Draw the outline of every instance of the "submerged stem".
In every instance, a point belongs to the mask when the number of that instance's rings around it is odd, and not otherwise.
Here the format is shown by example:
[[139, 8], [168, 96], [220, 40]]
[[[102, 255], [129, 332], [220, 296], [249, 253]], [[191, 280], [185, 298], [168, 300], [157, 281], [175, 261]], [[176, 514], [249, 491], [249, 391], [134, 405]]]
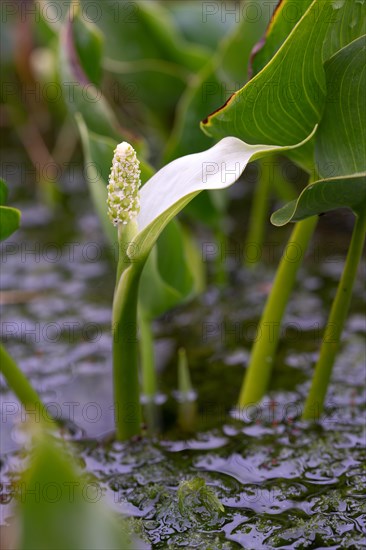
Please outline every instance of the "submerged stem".
[[297, 273], [317, 223], [318, 218], [314, 216], [296, 224], [285, 250], [276, 274], [275, 279], [257, 330], [258, 337], [253, 347], [250, 361], [242, 387], [239, 399], [239, 406], [243, 407], [261, 400], [267, 391], [276, 351], [278, 344], [282, 319], [293, 287], [296, 280]]
[[342, 333], [351, 300], [352, 291], [357, 272], [358, 265], [361, 257], [365, 240], [366, 228], [366, 207], [356, 218], [350, 246], [347, 256], [344, 269], [331, 310], [324, 335], [319, 358], [316, 365], [311, 387], [305, 405], [303, 415], [303, 420], [318, 420], [322, 411], [331, 374], [336, 355], [339, 348]]

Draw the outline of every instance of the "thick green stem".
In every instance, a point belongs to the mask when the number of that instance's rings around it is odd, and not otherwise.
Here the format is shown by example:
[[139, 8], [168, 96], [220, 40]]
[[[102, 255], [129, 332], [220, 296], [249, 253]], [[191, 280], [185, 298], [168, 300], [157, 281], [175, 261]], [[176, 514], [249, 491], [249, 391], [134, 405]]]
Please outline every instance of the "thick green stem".
[[38, 394], [31, 385], [26, 377], [13, 359], [0, 344], [0, 371], [3, 375], [9, 386], [21, 403], [29, 413], [33, 414], [34, 412], [39, 415], [40, 419], [52, 424], [53, 422], [46, 410]]
[[261, 400], [267, 391], [280, 334], [281, 323], [292, 289], [296, 280], [296, 276], [317, 223], [317, 217], [312, 217], [296, 224], [282, 257], [280, 264], [257, 331], [257, 338], [253, 348], [250, 361], [242, 387], [239, 399], [239, 406], [243, 407]]
[[140, 308], [139, 315], [140, 341], [140, 352], [142, 371], [142, 386], [144, 395], [148, 397], [153, 397], [157, 391], [157, 386], [154, 351], [154, 341], [152, 331], [152, 322]]
[[319, 358], [316, 366], [311, 388], [306, 401], [303, 413], [303, 420], [318, 420], [323, 409], [324, 402], [336, 355], [339, 348], [342, 332], [349, 308], [353, 287], [357, 272], [358, 265], [361, 257], [365, 240], [366, 228], [366, 207], [356, 218], [353, 234], [344, 269], [331, 310], [329, 318], [324, 335]]
[[117, 434], [117, 439], [124, 440], [141, 433], [142, 413], [141, 415], [140, 392], [138, 372], [137, 304], [138, 300], [138, 290], [141, 270], [132, 265], [122, 273], [115, 293], [113, 308], [113, 370], [115, 415]]
[[141, 434], [142, 415], [140, 400], [140, 391], [138, 375], [138, 341], [137, 318], [138, 296], [139, 282], [144, 262], [133, 257], [134, 252], [130, 247], [128, 255], [127, 250], [137, 230], [136, 224], [132, 222], [126, 225], [120, 225], [118, 229], [119, 247], [119, 260], [117, 270], [117, 280], [113, 303], [112, 327], [113, 341], [113, 371], [114, 393], [115, 415], [117, 438], [121, 440], [126, 440], [133, 436]]

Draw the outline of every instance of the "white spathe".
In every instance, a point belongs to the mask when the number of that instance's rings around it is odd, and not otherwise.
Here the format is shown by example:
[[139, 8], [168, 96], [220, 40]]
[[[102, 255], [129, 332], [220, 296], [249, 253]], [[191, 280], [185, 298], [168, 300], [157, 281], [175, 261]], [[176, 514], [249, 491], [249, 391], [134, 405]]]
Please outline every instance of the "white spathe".
[[216, 190], [228, 187], [234, 183], [242, 173], [250, 160], [257, 158], [263, 153], [271, 151], [282, 151], [297, 147], [311, 138], [313, 132], [304, 142], [288, 147], [284, 147], [273, 145], [250, 145], [235, 137], [226, 137], [209, 149], [202, 152], [181, 157], [166, 165], [153, 176], [148, 181], [140, 190], [140, 210], [136, 219], [139, 232], [143, 230], [159, 216], [171, 208], [176, 203], [189, 194], [205, 190]]

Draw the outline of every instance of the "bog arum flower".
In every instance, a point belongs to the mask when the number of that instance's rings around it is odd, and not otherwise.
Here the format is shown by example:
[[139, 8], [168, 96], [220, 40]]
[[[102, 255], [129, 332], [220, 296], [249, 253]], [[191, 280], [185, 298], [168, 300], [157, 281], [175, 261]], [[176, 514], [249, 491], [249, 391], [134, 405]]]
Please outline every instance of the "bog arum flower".
[[[208, 150], [178, 158], [162, 168], [147, 181], [139, 192], [140, 182], [139, 162], [133, 147], [124, 141], [115, 148], [107, 189], [108, 215], [114, 225], [118, 227], [119, 255], [116, 286], [113, 304], [113, 356], [114, 394], [117, 434], [118, 439], [124, 440], [141, 433], [142, 415], [140, 401], [140, 388], [138, 375], [137, 312], [139, 282], [144, 265], [159, 236], [168, 223], [198, 194], [204, 190], [216, 190], [229, 187], [239, 178], [248, 163], [270, 152], [283, 151], [300, 145], [285, 147], [270, 145], [254, 145], [248, 144], [235, 137], [226, 137]], [[312, 134], [305, 141], [311, 138]]]
[[107, 205], [108, 203], [108, 215], [114, 225], [122, 224], [124, 225], [135, 218], [139, 212], [140, 208], [140, 204], [139, 189], [141, 184], [139, 162], [135, 151], [131, 145], [125, 141], [117, 145], [114, 151], [114, 155], [107, 188], [108, 192]]

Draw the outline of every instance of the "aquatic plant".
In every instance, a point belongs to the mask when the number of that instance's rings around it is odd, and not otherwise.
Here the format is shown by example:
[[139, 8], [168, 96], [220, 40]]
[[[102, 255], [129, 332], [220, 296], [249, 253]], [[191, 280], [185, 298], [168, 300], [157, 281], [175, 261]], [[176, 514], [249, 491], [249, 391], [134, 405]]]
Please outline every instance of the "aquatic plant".
[[[138, 292], [139, 284], [143, 268], [152, 249], [164, 228], [197, 194], [206, 189], [224, 189], [233, 184], [244, 170], [249, 161], [261, 157], [267, 153], [282, 150], [276, 146], [270, 145], [251, 146], [234, 137], [227, 137], [208, 150], [174, 160], [159, 171], [142, 186], [138, 197], [137, 184], [138, 170], [137, 159], [130, 145], [124, 144], [116, 148], [113, 158], [108, 205], [113, 223], [117, 223], [120, 255], [117, 270], [117, 279], [113, 305], [113, 355], [115, 407], [117, 434], [121, 440], [141, 433], [141, 410], [138, 371], [137, 324]], [[115, 173], [122, 174], [120, 182], [115, 179]], [[126, 206], [126, 211], [118, 211], [122, 204]], [[128, 159], [121, 156], [121, 152], [127, 152]], [[124, 171], [127, 164], [132, 173]], [[130, 212], [134, 214], [130, 219]]]
[[[364, 49], [366, 19], [363, 13], [364, 7], [356, 0], [337, 2], [330, 0], [307, 0], [298, 5], [298, 21], [290, 21], [286, 14], [289, 1], [282, 0], [268, 29], [263, 46], [254, 57], [253, 64], [254, 77], [242, 88], [236, 92], [222, 108], [217, 110], [201, 124], [204, 131], [218, 139], [226, 135], [236, 136], [250, 143], [279, 143], [287, 145], [303, 139], [315, 124], [319, 125], [312, 139], [303, 147], [288, 151], [287, 155], [309, 173], [311, 183], [301, 199], [301, 205], [308, 204], [307, 212], [292, 217], [293, 204], [271, 218], [277, 225], [299, 220], [287, 244], [296, 251], [294, 259], [285, 252], [280, 264], [258, 328], [258, 334], [262, 335], [254, 344], [249, 365], [239, 398], [239, 406], [245, 406], [262, 398], [268, 387], [279, 339], [281, 323], [298, 271], [317, 222], [316, 215], [338, 206], [361, 205], [364, 195], [365, 145], [363, 125], [360, 121], [365, 118], [365, 83], [361, 66]], [[317, 369], [316, 379], [323, 389], [313, 390], [311, 399], [316, 409], [321, 410], [331, 365], [335, 356], [335, 347], [324, 343], [321, 362], [324, 366]], [[344, 295], [343, 300], [337, 298], [331, 316], [331, 322], [338, 324], [334, 341], [338, 341], [347, 300]], [[347, 296], [356, 271], [346, 270]], [[360, 236], [350, 262], [357, 263], [362, 240]], [[359, 220], [356, 227], [357, 234], [362, 231]], [[309, 403], [304, 416], [309, 418]], [[324, 190], [331, 190], [328, 196], [323, 196]], [[346, 103], [352, 97], [352, 107]]]
[[316, 365], [311, 388], [305, 404], [303, 418], [309, 420], [317, 420], [321, 414], [334, 362], [339, 348], [342, 332], [352, 295], [352, 291], [364, 245], [366, 232], [366, 174], [365, 167], [366, 133], [364, 122], [366, 114], [366, 73], [364, 69], [364, 61], [366, 53], [366, 36], [362, 36], [335, 53], [324, 66], [328, 88], [332, 90], [332, 101], [327, 102], [319, 129], [315, 153], [319, 163], [319, 173], [323, 172], [322, 166], [337, 159], [333, 176], [310, 184], [303, 190], [298, 199], [287, 204], [272, 216], [273, 224], [283, 225], [291, 221], [297, 221], [342, 207], [351, 209], [355, 216], [354, 229], [343, 272], [324, 333], [319, 358]]
[[[218, 109], [200, 125], [205, 133], [215, 139], [225, 136], [233, 136], [252, 144], [279, 144], [286, 148], [282, 151], [309, 174], [311, 182], [328, 176], [329, 170], [334, 168], [335, 154], [328, 156], [319, 153], [325, 117], [324, 106], [330, 102], [333, 90], [326, 81], [325, 67], [327, 60], [363, 34], [365, 25], [364, 17], [354, 18], [362, 7], [354, 0], [344, 4], [331, 1], [305, 0], [297, 11], [297, 20], [285, 17], [288, 2], [284, 0], [279, 6], [267, 32], [263, 47], [257, 51], [252, 61], [253, 76], [222, 108]], [[108, 102], [97, 87], [99, 80], [91, 71], [87, 49], [82, 47], [83, 41], [95, 42], [96, 62], [100, 64], [102, 53], [96, 46], [100, 41], [99, 31], [79, 20], [77, 9], [64, 25], [61, 35], [60, 67], [64, 82], [77, 77], [80, 81], [82, 71], [84, 81], [95, 87], [99, 100], [94, 111], [90, 110], [81, 93], [77, 93], [70, 107], [75, 113], [83, 140], [91, 191], [106, 231], [111, 236], [111, 226], [107, 227], [106, 215], [102, 210], [110, 158], [107, 153], [115, 148], [118, 135], [128, 139], [130, 132], [118, 126]], [[278, 269], [258, 330], [259, 334], [266, 335], [270, 326], [270, 337], [263, 336], [256, 341], [239, 398], [240, 407], [259, 400], [267, 391], [279, 338], [282, 319], [303, 258], [317, 223], [316, 216], [311, 216], [296, 225]], [[142, 353], [145, 390], [151, 394], [155, 392], [151, 329], [146, 315], [141, 315]], [[131, 141], [139, 155], [142, 183], [149, 182], [141, 188], [142, 195], [158, 175], [151, 177], [153, 171], [145, 159], [146, 144], [141, 139], [131, 134]], [[252, 232], [260, 242], [265, 209], [263, 200], [269, 189], [267, 184], [265, 189], [260, 185], [255, 206], [258, 220], [252, 220]], [[174, 133], [175, 154], [170, 144], [170, 151], [166, 158], [174, 158], [177, 152], [190, 150], [184, 137], [187, 130], [183, 117]], [[131, 432], [135, 432], [141, 417], [137, 401], [134, 397], [126, 411], [117, 413], [138, 418], [130, 422]], [[180, 115], [192, 109], [198, 113], [203, 111], [194, 89], [187, 97]], [[128, 223], [120, 240], [126, 246], [130, 239], [136, 248], [135, 229]], [[108, 50], [108, 65], [116, 75], [120, 68], [114, 52]], [[215, 79], [217, 60], [210, 69], [202, 73], [202, 83]], [[186, 62], [188, 71], [199, 65], [203, 58], [196, 54]], [[138, 250], [137, 257], [141, 276], [142, 266], [151, 253]], [[128, 322], [134, 333], [127, 337], [137, 342], [137, 327], [135, 315]], [[233, 54], [229, 40], [220, 55], [222, 60]], [[175, 62], [181, 59], [180, 44], [174, 50]], [[148, 261], [143, 276], [149, 287]], [[316, 124], [321, 125], [311, 139], [307, 139]], [[290, 247], [296, 251], [295, 258], [287, 253]], [[119, 255], [128, 264], [126, 250]], [[176, 213], [194, 197], [192, 196], [177, 209]], [[133, 387], [138, 386], [137, 367]], [[115, 300], [121, 294], [116, 285]], [[299, 64], [299, 51], [305, 52]], [[145, 219], [141, 213], [136, 215], [136, 219]], [[300, 147], [294, 146], [302, 141], [307, 142]], [[112, 32], [117, 30], [109, 21]], [[126, 270], [119, 267], [118, 275]], [[130, 273], [137, 273], [136, 265]], [[80, 70], [76, 71], [75, 58]], [[119, 339], [124, 338], [117, 329]], [[207, 206], [207, 201], [202, 211], [202, 216]], [[117, 32], [115, 40], [121, 40]], [[172, 40], [168, 31], [167, 40]], [[150, 11], [148, 17], [155, 17]], [[178, 135], [183, 141], [178, 143]]]
[[[303, 257], [316, 224], [316, 214], [337, 206], [351, 206], [359, 217], [353, 242], [351, 260], [346, 264], [355, 266], [362, 247], [362, 217], [359, 212], [364, 190], [363, 128], [356, 120], [364, 110], [362, 91], [364, 84], [359, 64], [364, 47], [364, 18], [354, 19], [362, 6], [355, 0], [345, 3], [315, 0], [303, 2], [297, 13], [299, 20], [290, 22], [284, 15], [287, 2], [283, 0], [268, 29], [263, 47], [257, 51], [252, 61], [253, 76], [224, 106], [208, 117], [201, 125], [204, 132], [214, 138], [230, 136], [205, 152], [177, 159], [156, 173], [144, 159], [145, 145], [141, 139], [131, 136], [139, 156], [140, 168], [130, 174], [121, 171], [117, 161], [109, 186], [109, 215], [118, 227], [119, 262], [114, 302], [115, 378], [116, 404], [130, 409], [116, 414], [131, 418], [129, 434], [138, 433], [141, 416], [137, 396], [139, 389], [137, 361], [137, 310], [140, 316], [144, 391], [150, 396], [156, 392], [151, 325], [152, 315], [165, 310], [191, 294], [194, 286], [191, 272], [189, 284], [178, 288], [177, 277], [169, 278], [169, 288], [161, 273], [153, 267], [153, 247], [168, 222], [202, 190], [227, 188], [243, 171], [247, 162], [267, 153], [279, 150], [275, 143], [283, 147], [282, 151], [310, 174], [313, 181], [296, 202], [287, 206], [272, 217], [273, 224], [282, 225], [290, 221], [298, 221], [289, 242], [300, 252], [294, 260], [285, 255], [282, 259], [258, 329], [259, 334], [266, 334], [265, 327], [272, 326], [271, 338], [260, 337], [255, 344], [239, 400], [242, 406], [262, 398], [268, 387], [280, 332], [281, 321]], [[60, 56], [61, 75], [66, 83], [75, 76], [94, 87], [99, 99], [92, 111], [78, 88], [71, 107], [75, 113], [84, 146], [91, 192], [110, 242], [118, 241], [108, 222], [103, 204], [107, 194], [106, 181], [112, 152], [120, 136], [129, 132], [119, 127], [107, 101], [97, 88], [101, 76], [102, 38], [99, 30], [79, 17], [78, 4], [62, 26]], [[339, 341], [355, 270], [347, 267], [344, 276], [348, 291], [338, 295], [330, 320], [332, 324], [338, 319], [335, 340]], [[222, 61], [235, 54], [229, 39], [213, 65], [203, 71], [201, 82], [208, 82]], [[125, 362], [116, 357], [130, 349], [131, 376], [123, 389], [116, 365]], [[175, 48], [176, 62], [186, 61], [190, 71], [204, 62], [204, 53], [192, 52], [191, 58], [182, 57], [181, 44]], [[324, 346], [322, 356], [327, 348], [325, 374], [317, 374], [315, 380], [322, 378], [323, 392], [336, 354], [336, 346]], [[175, 152], [188, 150], [183, 119], [175, 130]], [[149, 292], [140, 291], [140, 306], [135, 307], [139, 287], [157, 285], [160, 304], [150, 302]], [[197, 89], [185, 103], [185, 113], [189, 106], [198, 113], [203, 109], [195, 100]], [[342, 141], [333, 125], [338, 115], [344, 120]], [[263, 218], [264, 204], [258, 190], [256, 211], [259, 219]], [[337, 189], [341, 197], [323, 200], [324, 190]], [[355, 98], [354, 109], [347, 109], [341, 105], [351, 93]], [[177, 234], [164, 242], [176, 246], [178, 238]], [[299, 50], [306, 52], [301, 64], [296, 62]], [[235, 177], [226, 179], [230, 166], [234, 167]], [[303, 205], [311, 200], [314, 204], [304, 212]], [[239, 71], [234, 62], [230, 78]], [[261, 221], [253, 233], [261, 235]], [[183, 180], [189, 177], [191, 185], [183, 186]], [[342, 88], [338, 98], [334, 99], [334, 91]], [[358, 129], [351, 134], [347, 130], [348, 126]], [[189, 270], [184, 260], [179, 268]], [[94, 51], [94, 61], [90, 63], [90, 51]], [[79, 64], [79, 71], [75, 72], [75, 58]], [[176, 156], [170, 144], [170, 158]], [[347, 184], [347, 198], [341, 183]], [[172, 171], [182, 172], [181, 180]], [[122, 340], [132, 340], [122, 347]], [[167, 41], [172, 38], [166, 28]], [[145, 185], [139, 190], [140, 178]], [[308, 138], [316, 124], [315, 134]], [[270, 106], [270, 116], [264, 116]], [[210, 184], [211, 175], [217, 180]], [[333, 173], [328, 177], [330, 166]], [[125, 326], [122, 330], [121, 317]]]

